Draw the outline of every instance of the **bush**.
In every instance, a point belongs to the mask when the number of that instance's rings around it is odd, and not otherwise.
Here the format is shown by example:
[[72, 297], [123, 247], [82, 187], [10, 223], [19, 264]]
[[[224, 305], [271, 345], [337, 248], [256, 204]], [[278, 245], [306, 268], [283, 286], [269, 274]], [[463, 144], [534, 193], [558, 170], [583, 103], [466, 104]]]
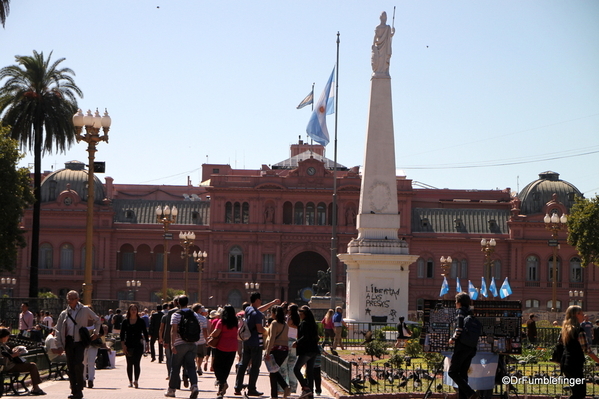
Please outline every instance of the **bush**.
[[432, 352], [428, 352], [423, 354], [423, 357], [427, 365], [428, 369], [436, 371], [436, 369], [439, 365], [444, 359], [444, 356], [439, 353]]
[[371, 356], [371, 361], [375, 361], [374, 360], [375, 355], [379, 359], [387, 353], [387, 344], [385, 340], [384, 334], [381, 330], [377, 330], [374, 334], [374, 340], [373, 340], [365, 345], [365, 353]]
[[408, 340], [406, 343], [404, 353], [408, 356], [412, 358], [416, 358], [421, 356], [423, 352], [423, 351], [422, 347], [418, 341], [419, 340]]
[[397, 368], [401, 368], [402, 364], [404, 360], [404, 355], [401, 351], [397, 349], [393, 349], [393, 350], [389, 359], [388, 362], [392, 367]]

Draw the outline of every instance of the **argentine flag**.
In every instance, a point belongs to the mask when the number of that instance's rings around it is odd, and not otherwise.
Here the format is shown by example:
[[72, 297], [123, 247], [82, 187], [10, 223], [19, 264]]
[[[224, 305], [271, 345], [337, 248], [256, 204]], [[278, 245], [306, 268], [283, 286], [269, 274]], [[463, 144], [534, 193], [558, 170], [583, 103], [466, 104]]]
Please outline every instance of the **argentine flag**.
[[458, 293], [462, 292], [462, 290], [460, 282], [459, 277], [456, 277], [456, 292]]
[[485, 279], [483, 275], [481, 282], [481, 288], [480, 292], [483, 297], [487, 298], [488, 296], [488, 292]]
[[[498, 365], [499, 355], [497, 354], [485, 352], [478, 352], [471, 361], [471, 365], [468, 371], [468, 385], [475, 390], [492, 390], [495, 385], [495, 376]], [[443, 383], [450, 386], [457, 387], [454, 381], [449, 377], [448, 372], [453, 353], [449, 352], [442, 352], [441, 354], [446, 357], [444, 360], [444, 370]]]
[[492, 277], [492, 279], [491, 283], [489, 287], [489, 291], [493, 294], [493, 297], [497, 297], [498, 295], [498, 293], [494, 277]]
[[508, 278], [506, 277], [500, 289], [500, 297], [503, 299], [512, 294], [512, 291], [508, 281]]
[[469, 285], [468, 288], [469, 295], [471, 299], [472, 300], [476, 300], [478, 296], [478, 292], [471, 281], [472, 280], [468, 280]]
[[439, 296], [441, 297], [448, 293], [449, 291], [449, 286], [446, 278], [444, 275], [444, 281], [443, 281]]
[[334, 78], [335, 68], [333, 70], [321, 96], [315, 107], [306, 129], [308, 136], [321, 145], [326, 146], [330, 140], [326, 123], [326, 115], [334, 113], [334, 99], [335, 92], [333, 82]]

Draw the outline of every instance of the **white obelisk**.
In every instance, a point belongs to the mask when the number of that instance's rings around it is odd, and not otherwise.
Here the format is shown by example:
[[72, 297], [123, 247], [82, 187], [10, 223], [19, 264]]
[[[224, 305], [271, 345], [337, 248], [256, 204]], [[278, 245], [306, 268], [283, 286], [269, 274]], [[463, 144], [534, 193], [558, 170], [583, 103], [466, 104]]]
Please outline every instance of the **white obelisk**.
[[347, 265], [347, 318], [359, 321], [371, 321], [373, 316], [386, 317], [388, 322], [396, 322], [400, 316], [407, 317], [409, 271], [408, 266], [417, 260], [419, 256], [409, 255], [408, 244], [398, 238], [398, 230], [401, 221], [398, 212], [391, 88], [391, 79], [389, 73], [389, 65], [391, 54], [391, 43], [394, 29], [386, 24], [386, 12], [381, 15], [381, 24], [376, 28], [374, 42], [372, 48], [372, 65], [371, 92], [364, 163], [362, 175], [359, 211], [357, 218], [358, 237], [352, 240], [348, 246], [348, 253], [338, 255], [339, 259]]

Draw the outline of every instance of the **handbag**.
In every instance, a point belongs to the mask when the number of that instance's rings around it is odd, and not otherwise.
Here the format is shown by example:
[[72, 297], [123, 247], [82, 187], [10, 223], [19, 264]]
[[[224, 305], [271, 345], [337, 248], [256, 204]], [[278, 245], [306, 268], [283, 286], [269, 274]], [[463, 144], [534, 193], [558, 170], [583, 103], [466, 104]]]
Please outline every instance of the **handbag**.
[[280, 367], [277, 363], [273, 355], [266, 355], [264, 358], [264, 362], [266, 366], [269, 373], [275, 373], [279, 372], [280, 368]]
[[554, 347], [550, 361], [556, 363], [561, 364], [562, 359], [564, 352], [564, 346], [561, 339], [561, 333], [560, 335], [557, 342], [555, 347]]
[[207, 343], [208, 346], [212, 348], [216, 348], [220, 340], [221, 335], [215, 336], [211, 334], [208, 338]]
[[85, 347], [89, 347], [92, 341], [91, 338], [89, 330], [85, 327], [80, 327], [79, 331], [80, 337], [80, 341]]

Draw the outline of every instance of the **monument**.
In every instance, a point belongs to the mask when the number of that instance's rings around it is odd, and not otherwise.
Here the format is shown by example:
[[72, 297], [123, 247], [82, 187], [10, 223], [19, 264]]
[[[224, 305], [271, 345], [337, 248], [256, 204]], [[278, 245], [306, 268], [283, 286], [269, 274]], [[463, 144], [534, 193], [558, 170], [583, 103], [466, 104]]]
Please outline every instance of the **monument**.
[[392, 38], [395, 32], [394, 28], [386, 24], [387, 17], [384, 11], [380, 16], [381, 24], [376, 27], [374, 41], [372, 47], [372, 64], [371, 91], [359, 208], [357, 218], [358, 237], [351, 240], [346, 254], [339, 254], [338, 258], [347, 265], [346, 318], [358, 321], [378, 321], [397, 322], [400, 316], [407, 317], [408, 305], [409, 266], [418, 259], [418, 255], [410, 255], [407, 241], [398, 238], [398, 231], [401, 221], [398, 211], [391, 87], [391, 80], [389, 72]]

